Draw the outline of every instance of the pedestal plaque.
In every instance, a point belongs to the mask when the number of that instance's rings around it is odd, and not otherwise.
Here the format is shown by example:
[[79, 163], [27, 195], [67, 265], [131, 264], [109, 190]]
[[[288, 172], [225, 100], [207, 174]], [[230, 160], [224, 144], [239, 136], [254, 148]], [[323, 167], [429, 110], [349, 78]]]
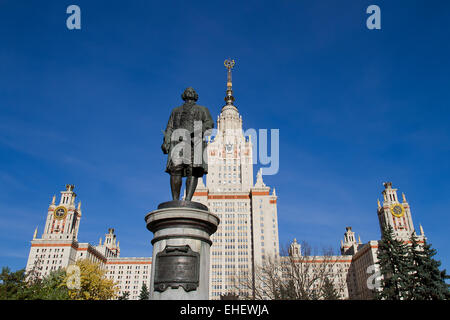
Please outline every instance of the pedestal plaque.
[[168, 287], [175, 288], [182, 287], [187, 292], [194, 290], [199, 286], [199, 276], [200, 262], [199, 253], [192, 251], [188, 244], [184, 246], [168, 246], [161, 252], [156, 255], [155, 266], [155, 272], [154, 285], [155, 291], [164, 292]]

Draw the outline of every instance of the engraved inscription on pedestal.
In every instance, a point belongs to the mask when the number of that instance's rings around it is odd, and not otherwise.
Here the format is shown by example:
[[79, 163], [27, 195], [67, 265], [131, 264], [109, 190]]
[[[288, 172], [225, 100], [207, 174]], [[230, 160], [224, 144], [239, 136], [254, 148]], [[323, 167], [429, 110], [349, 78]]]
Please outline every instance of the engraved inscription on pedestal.
[[196, 289], [199, 285], [199, 279], [200, 257], [199, 253], [192, 251], [189, 245], [181, 246], [173, 246], [167, 245], [164, 250], [158, 253], [155, 260], [155, 267], [154, 290], [161, 292], [165, 291], [169, 287], [174, 288], [183, 287], [186, 292], [191, 291]]

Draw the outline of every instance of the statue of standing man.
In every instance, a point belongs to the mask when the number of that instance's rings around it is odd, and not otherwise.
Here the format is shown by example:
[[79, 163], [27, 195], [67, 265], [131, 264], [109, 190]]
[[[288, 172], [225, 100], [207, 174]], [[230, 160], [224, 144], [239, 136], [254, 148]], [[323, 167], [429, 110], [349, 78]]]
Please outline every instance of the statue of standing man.
[[184, 101], [184, 104], [172, 110], [164, 135], [164, 141], [162, 145], [162, 149], [163, 153], [168, 155], [166, 170], [170, 175], [170, 181], [172, 196], [172, 200], [179, 200], [182, 182], [182, 177], [186, 177], [186, 201], [191, 201], [197, 185], [198, 179], [208, 172], [206, 148], [205, 133], [214, 127], [214, 123], [208, 109], [203, 106], [197, 105], [198, 95], [192, 87], [188, 87], [181, 96]]

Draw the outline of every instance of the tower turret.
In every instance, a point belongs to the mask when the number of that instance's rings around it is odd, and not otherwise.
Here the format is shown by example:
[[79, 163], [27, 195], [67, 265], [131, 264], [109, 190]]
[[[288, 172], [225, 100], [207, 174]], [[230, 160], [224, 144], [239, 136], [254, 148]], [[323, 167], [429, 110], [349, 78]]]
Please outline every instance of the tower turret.
[[302, 255], [301, 252], [301, 246], [297, 241], [295, 237], [293, 241], [290, 245], [289, 250], [289, 256], [294, 257], [298, 257]]
[[400, 204], [397, 194], [397, 189], [392, 188], [392, 182], [387, 182], [383, 184], [385, 188], [382, 192], [383, 198], [384, 200], [382, 206], [378, 206], [377, 210], [381, 232], [382, 234], [383, 229], [389, 225], [393, 228], [395, 236], [399, 239], [406, 241], [408, 241], [410, 237], [415, 231], [413, 223], [409, 204], [406, 200], [406, 196], [402, 192], [402, 201]]
[[113, 228], [108, 228], [108, 233], [105, 234], [105, 238], [102, 245], [102, 240], [100, 237], [99, 245], [95, 248], [100, 252], [106, 257], [119, 257], [120, 255], [120, 251], [119, 242], [117, 242], [117, 238], [115, 234], [115, 229]]
[[75, 200], [77, 195], [73, 191], [75, 185], [67, 184], [66, 186], [66, 190], [62, 191], [59, 203], [56, 207], [56, 196], [54, 196], [48, 210], [47, 219], [44, 231], [42, 237], [44, 239], [77, 240], [78, 231], [81, 214], [81, 207], [75, 208]]
[[352, 230], [352, 227], [348, 226], [350, 227], [346, 227], [346, 231], [344, 234], [344, 241], [341, 241], [341, 254], [346, 255], [352, 255], [356, 253], [358, 249], [358, 242], [356, 241], [355, 234]]

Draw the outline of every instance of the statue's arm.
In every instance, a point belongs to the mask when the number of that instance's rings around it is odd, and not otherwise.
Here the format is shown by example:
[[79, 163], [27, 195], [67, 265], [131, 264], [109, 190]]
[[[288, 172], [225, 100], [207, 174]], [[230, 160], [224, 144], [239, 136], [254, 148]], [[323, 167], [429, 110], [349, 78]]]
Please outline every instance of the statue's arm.
[[168, 154], [170, 146], [171, 141], [171, 137], [173, 130], [173, 112], [172, 112], [167, 125], [164, 135], [163, 143], [161, 147], [164, 154]]
[[208, 109], [209, 108], [205, 108], [203, 124], [204, 131], [214, 128], [214, 122]]

